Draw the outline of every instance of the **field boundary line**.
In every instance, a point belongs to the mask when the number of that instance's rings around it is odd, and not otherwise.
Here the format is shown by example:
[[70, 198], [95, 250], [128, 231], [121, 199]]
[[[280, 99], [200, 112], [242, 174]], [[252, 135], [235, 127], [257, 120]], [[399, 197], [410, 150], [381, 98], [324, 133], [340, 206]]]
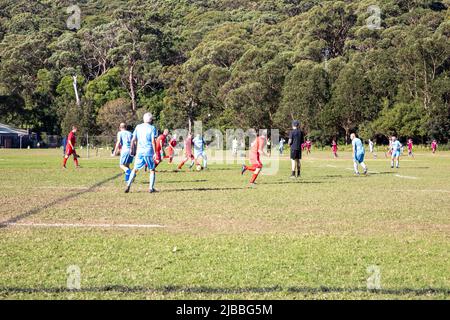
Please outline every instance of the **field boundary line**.
[[102, 223], [98, 224], [92, 223], [87, 224], [79, 223], [9, 223], [8, 226], [17, 227], [30, 227], [53, 228], [130, 228], [130, 229], [134, 228], [137, 229], [164, 228], [166, 227], [162, 225], [152, 224], [110, 224]]
[[108, 178], [101, 181], [95, 184], [88, 188], [77, 193], [70, 194], [60, 198], [54, 200], [46, 204], [36, 208], [30, 210], [24, 213], [9, 219], [0, 223], [0, 229], [5, 228], [12, 224], [17, 223], [20, 221], [38, 213], [44, 210], [52, 207], [58, 204], [63, 203], [76, 198], [80, 196], [90, 192], [103, 185], [123, 175], [120, 173]]

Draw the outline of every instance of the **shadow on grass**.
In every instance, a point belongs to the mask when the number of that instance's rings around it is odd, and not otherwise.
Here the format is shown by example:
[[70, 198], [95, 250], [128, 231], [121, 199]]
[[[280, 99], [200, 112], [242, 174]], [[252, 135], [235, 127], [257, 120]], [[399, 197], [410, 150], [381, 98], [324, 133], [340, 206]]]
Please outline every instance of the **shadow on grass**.
[[40, 212], [47, 209], [59, 204], [63, 203], [81, 196], [82, 195], [91, 192], [97, 188], [117, 178], [122, 176], [122, 172], [109, 178], [103, 180], [99, 182], [84, 190], [80, 191], [76, 193], [72, 193], [66, 196], [57, 199], [51, 202], [36, 208], [30, 210], [24, 213], [9, 219], [0, 223], [0, 229], [8, 227], [11, 224], [17, 223], [17, 222], [27, 218]]
[[406, 295], [410, 294], [417, 295], [435, 295], [442, 294], [446, 295], [450, 294], [450, 289], [446, 288], [407, 288], [370, 290], [362, 287], [358, 288], [323, 287], [288, 287], [284, 288], [280, 286], [266, 287], [223, 288], [209, 287], [189, 287], [175, 286], [151, 287], [111, 285], [100, 287], [88, 287], [77, 290], [60, 287], [46, 288], [31, 288], [9, 287], [0, 287], [0, 293], [8, 294], [21, 293], [106, 293], [110, 292], [119, 293], [177, 293], [210, 294], [232, 294], [255, 293], [298, 293], [309, 294], [332, 293], [365, 293], [389, 295]]

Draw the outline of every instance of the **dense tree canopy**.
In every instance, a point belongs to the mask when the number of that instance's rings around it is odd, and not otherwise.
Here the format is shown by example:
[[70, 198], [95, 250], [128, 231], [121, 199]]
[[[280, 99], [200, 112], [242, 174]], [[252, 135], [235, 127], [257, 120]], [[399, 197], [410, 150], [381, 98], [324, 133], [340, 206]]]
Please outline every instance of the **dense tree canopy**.
[[[450, 136], [450, 0], [435, 1], [421, 0], [379, 0], [373, 7], [373, 1], [259, 0], [79, 0], [80, 20], [77, 28], [77, 13], [70, 0], [0, 0], [0, 121], [53, 134], [65, 133], [74, 122], [91, 134], [111, 134], [120, 116], [133, 123], [146, 110], [153, 112], [159, 125], [174, 128], [186, 127], [189, 120], [202, 120], [205, 128], [279, 128], [284, 134], [293, 118], [301, 119], [304, 130], [313, 138], [325, 142], [335, 138], [345, 141], [351, 132], [357, 130], [365, 138], [381, 138], [393, 134], [423, 142], [433, 138], [446, 142]], [[73, 77], [77, 79], [76, 96]]]

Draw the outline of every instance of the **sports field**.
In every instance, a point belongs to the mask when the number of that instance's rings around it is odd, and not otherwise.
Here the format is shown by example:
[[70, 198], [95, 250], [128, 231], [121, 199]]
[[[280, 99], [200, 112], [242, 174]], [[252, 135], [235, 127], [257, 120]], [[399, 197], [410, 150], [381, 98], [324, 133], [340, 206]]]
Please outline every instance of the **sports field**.
[[[240, 176], [240, 165], [212, 165], [208, 171], [175, 173], [167, 163], [161, 165], [157, 178], [158, 194], [147, 194], [148, 175], [141, 172], [130, 194], [123, 194], [124, 183], [118, 167], [118, 159], [107, 156], [79, 160], [82, 168], [76, 171], [70, 162], [65, 172], [60, 168], [62, 157], [60, 150], [0, 150], [0, 299], [77, 299], [81, 298], [128, 299], [242, 299], [356, 299], [449, 299], [450, 293], [450, 152], [441, 152], [434, 156], [427, 152], [418, 153], [414, 160], [403, 157], [400, 170], [391, 169], [383, 155], [374, 161], [368, 154], [369, 176], [354, 177], [349, 153], [341, 153], [341, 159], [333, 160], [329, 151], [313, 151], [312, 155], [304, 157], [302, 179], [289, 180], [290, 171], [288, 158], [282, 158], [280, 172], [275, 176], [261, 175], [256, 188], [247, 188], [250, 175]], [[74, 270], [80, 270], [80, 291], [67, 290], [68, 281], [74, 284]], [[368, 280], [379, 290], [368, 290]]]

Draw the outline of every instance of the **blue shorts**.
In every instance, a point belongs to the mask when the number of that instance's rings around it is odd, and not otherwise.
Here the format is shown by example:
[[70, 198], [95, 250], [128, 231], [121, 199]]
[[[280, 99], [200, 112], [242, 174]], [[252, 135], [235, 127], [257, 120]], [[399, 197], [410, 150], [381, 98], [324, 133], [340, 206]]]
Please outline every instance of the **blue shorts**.
[[354, 155], [354, 156], [353, 160], [358, 163], [360, 163], [364, 162], [365, 154], [363, 153], [359, 154]]
[[153, 156], [147, 156], [140, 154], [139, 153], [136, 157], [136, 161], [135, 164], [134, 169], [139, 170], [140, 170], [146, 166], [147, 166], [149, 170], [154, 170], [155, 168], [155, 164], [153, 158]]
[[392, 159], [396, 158], [400, 156], [400, 150], [398, 150], [392, 153]]
[[120, 161], [120, 165], [128, 165], [132, 163], [134, 158], [133, 155], [132, 157], [128, 151], [126, 152], [121, 152]]

